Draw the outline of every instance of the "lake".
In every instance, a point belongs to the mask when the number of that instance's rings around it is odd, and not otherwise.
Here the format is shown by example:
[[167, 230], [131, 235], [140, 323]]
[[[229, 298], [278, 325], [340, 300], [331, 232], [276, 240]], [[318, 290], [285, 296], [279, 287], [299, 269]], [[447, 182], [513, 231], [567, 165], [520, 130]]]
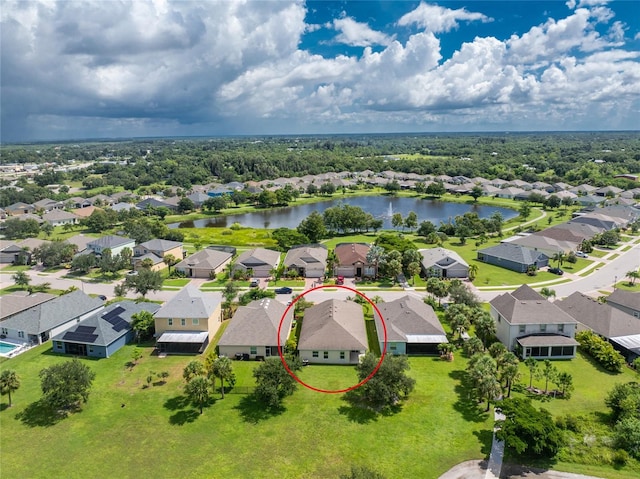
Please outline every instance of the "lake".
[[467, 212], [475, 212], [482, 218], [490, 217], [494, 212], [499, 211], [505, 220], [515, 217], [518, 213], [514, 210], [506, 208], [483, 205], [474, 205], [462, 203], [455, 203], [410, 197], [361, 196], [359, 197], [335, 198], [330, 200], [316, 203], [277, 208], [266, 209], [255, 212], [233, 215], [219, 216], [203, 219], [169, 224], [169, 228], [216, 227], [228, 227], [237, 222], [244, 227], [261, 228], [277, 228], [281, 227], [296, 228], [300, 222], [314, 211], [321, 213], [326, 209], [342, 203], [360, 207], [377, 218], [382, 218], [384, 223], [383, 229], [392, 229], [391, 222], [391, 214], [400, 212], [404, 218], [409, 212], [414, 211], [418, 217], [418, 222], [429, 220], [437, 226], [441, 223]]

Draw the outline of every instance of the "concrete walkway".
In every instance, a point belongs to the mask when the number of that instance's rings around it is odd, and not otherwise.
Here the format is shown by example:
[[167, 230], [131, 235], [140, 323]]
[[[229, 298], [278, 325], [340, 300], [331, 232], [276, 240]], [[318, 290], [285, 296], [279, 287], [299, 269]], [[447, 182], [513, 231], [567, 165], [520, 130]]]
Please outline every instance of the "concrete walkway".
[[[496, 433], [500, 428], [494, 425], [492, 444], [492, 446], [485, 476], [485, 479], [500, 479], [504, 453], [504, 442], [500, 440], [496, 437]], [[505, 416], [500, 412], [494, 408], [494, 419], [496, 422], [505, 419]]]

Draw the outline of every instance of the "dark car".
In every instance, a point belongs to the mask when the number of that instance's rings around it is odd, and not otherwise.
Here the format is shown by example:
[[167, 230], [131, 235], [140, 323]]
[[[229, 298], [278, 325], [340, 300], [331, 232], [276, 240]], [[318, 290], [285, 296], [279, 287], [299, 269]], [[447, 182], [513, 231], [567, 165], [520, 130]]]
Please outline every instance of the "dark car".
[[565, 272], [561, 269], [556, 267], [552, 268], [549, 268], [548, 271], [549, 272], [553, 274], [559, 275], [563, 275], [564, 273]]
[[250, 287], [254, 288], [259, 286], [259, 279], [253, 279], [250, 283]]
[[288, 287], [282, 287], [275, 289], [275, 293], [278, 294], [290, 294], [293, 292], [292, 288]]

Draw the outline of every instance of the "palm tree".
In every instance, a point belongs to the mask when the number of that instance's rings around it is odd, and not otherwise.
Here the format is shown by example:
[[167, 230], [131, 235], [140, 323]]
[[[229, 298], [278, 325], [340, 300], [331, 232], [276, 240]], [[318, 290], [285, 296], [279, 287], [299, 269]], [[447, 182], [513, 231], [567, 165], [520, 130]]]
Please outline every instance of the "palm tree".
[[468, 278], [472, 283], [476, 278], [478, 273], [479, 267], [475, 264], [471, 264], [468, 269]]
[[11, 370], [3, 370], [0, 376], [0, 393], [3, 395], [7, 394], [9, 401], [9, 407], [13, 406], [12, 405], [11, 393], [19, 389], [20, 385], [20, 380], [15, 371]]
[[225, 380], [230, 382], [234, 381], [235, 376], [234, 375], [232, 366], [231, 361], [228, 357], [223, 356], [219, 357], [213, 362], [212, 369], [213, 376], [219, 378], [221, 383], [221, 391], [222, 399], [224, 399], [224, 384]]
[[551, 362], [551, 361], [547, 359], [544, 362], [543, 368], [541, 372], [543, 378], [545, 378], [545, 395], [548, 391], [548, 386], [549, 380], [553, 380], [557, 373], [555, 366]]
[[640, 271], [636, 270], [633, 270], [628, 272], [627, 271], [626, 276], [630, 279], [630, 283], [632, 286], [634, 285], [636, 280], [639, 279], [640, 279]]
[[540, 294], [546, 298], [547, 299], [550, 297], [556, 297], [556, 291], [547, 287], [543, 287], [540, 291]]
[[529, 369], [530, 375], [530, 383], [529, 387], [531, 390], [532, 386], [532, 382], [535, 375], [536, 379], [538, 376], [538, 362], [534, 358], [530, 356], [524, 362], [525, 366]]
[[210, 397], [209, 392], [209, 383], [206, 378], [202, 376], [197, 376], [185, 385], [185, 393], [191, 402], [199, 407], [200, 413], [201, 415], [203, 412], [203, 406], [208, 402]]
[[563, 263], [566, 259], [566, 256], [564, 252], [558, 252], [556, 253], [555, 253], [552, 259], [552, 260], [557, 262], [558, 267], [561, 267]]
[[366, 255], [366, 260], [369, 265], [375, 265], [375, 273], [377, 278], [378, 272], [378, 265], [385, 253], [385, 251], [383, 247], [376, 245], [372, 245]]
[[172, 254], [168, 254], [163, 257], [163, 262], [167, 265], [169, 275], [171, 272], [171, 266], [175, 265], [178, 261], [174, 255]]

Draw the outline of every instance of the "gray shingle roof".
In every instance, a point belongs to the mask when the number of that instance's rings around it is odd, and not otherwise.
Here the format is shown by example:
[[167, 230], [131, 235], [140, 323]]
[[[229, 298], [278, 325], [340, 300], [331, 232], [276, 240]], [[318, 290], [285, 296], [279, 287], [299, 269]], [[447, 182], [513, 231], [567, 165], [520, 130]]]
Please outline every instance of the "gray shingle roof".
[[192, 268], [203, 269], [210, 269], [212, 270], [217, 268], [232, 257], [232, 253], [207, 248], [199, 251], [181, 261], [175, 265], [175, 268], [180, 269]]
[[[382, 303], [377, 305], [384, 320], [387, 331], [387, 341], [407, 341], [407, 335], [440, 335], [444, 336], [445, 332], [436, 315], [432, 308], [416, 297], [410, 296], [404, 296], [393, 301]], [[374, 312], [374, 317], [379, 341], [384, 341], [384, 336], [383, 328], [378, 314]]]
[[326, 247], [319, 247], [306, 246], [302, 247], [293, 248], [288, 251], [284, 261], [286, 267], [294, 266], [301, 267], [309, 265], [319, 266], [321, 264], [325, 266], [328, 254]]
[[[423, 249], [418, 250], [423, 257], [422, 264], [425, 269], [427, 269], [438, 263], [440, 268], [446, 269], [456, 264], [460, 264], [466, 267], [469, 266], [460, 255], [453, 251], [443, 248], [437, 247], [439, 248]], [[448, 258], [454, 261], [449, 264], [445, 264], [448, 262], [441, 262]]]
[[[63, 338], [67, 332], [75, 332], [79, 326], [92, 327], [96, 328], [93, 334], [98, 336], [95, 341], [89, 344], [100, 346], [107, 346], [128, 333], [131, 329], [132, 316], [142, 311], [147, 311], [153, 314], [161, 307], [158, 303], [144, 302], [137, 303], [130, 300], [125, 300], [120, 302], [112, 304], [97, 313], [92, 315], [68, 330], [55, 336], [51, 339], [67, 341]], [[118, 332], [104, 317], [110, 312], [119, 307], [124, 308], [124, 310], [116, 315], [129, 323], [128, 327], [122, 329]], [[79, 341], [69, 341], [71, 342], [81, 342]]]
[[157, 311], [156, 318], [209, 318], [222, 301], [222, 296], [220, 292], [201, 292], [195, 286], [187, 285]]
[[478, 251], [479, 255], [481, 253], [490, 256], [512, 261], [522, 264], [529, 265], [537, 262], [540, 258], [545, 259], [549, 257], [543, 253], [534, 250], [517, 244], [507, 243], [500, 243], [500, 244], [487, 248]]
[[[280, 321], [288, 307], [275, 299], [265, 298], [260, 300], [253, 301], [247, 305], [239, 307], [222, 336], [218, 344], [222, 346], [272, 346], [277, 345], [277, 333]], [[294, 307], [287, 312], [280, 331], [280, 342], [283, 347], [290, 332], [293, 317]]]
[[45, 293], [35, 293], [30, 295], [18, 294], [13, 294], [5, 295], [0, 297], [0, 319], [8, 318], [9, 317], [20, 312], [42, 303], [56, 298], [56, 295]]
[[125, 237], [113, 235], [109, 235], [97, 239], [88, 243], [88, 246], [98, 246], [103, 248], [108, 248], [112, 249], [130, 243], [135, 242], [133, 239]]
[[141, 246], [149, 250], [154, 251], [165, 252], [180, 246], [183, 244], [180, 242], [173, 241], [161, 239], [153, 239], [138, 245]]
[[[575, 324], [578, 322], [554, 304], [546, 300], [540, 295], [534, 292], [539, 297], [535, 298], [530, 287], [524, 285], [512, 293], [508, 292], [496, 297], [490, 301], [491, 306], [510, 324]], [[518, 296], [524, 298], [519, 300]]]
[[244, 265], [247, 268], [251, 268], [264, 265], [275, 266], [279, 262], [280, 253], [276, 251], [263, 248], [257, 248], [243, 252], [238, 257], [235, 263]]
[[555, 304], [586, 327], [607, 338], [633, 335], [640, 334], [640, 320], [626, 313], [607, 304], [603, 304], [579, 292], [575, 292], [568, 297], [560, 301], [556, 301]]
[[640, 311], [640, 292], [636, 292], [628, 291], [620, 289], [616, 289], [612, 294], [607, 297], [607, 302], [616, 304], [627, 307], [636, 311]]
[[21, 330], [29, 334], [38, 334], [48, 331], [73, 319], [95, 310], [103, 305], [103, 301], [97, 298], [90, 297], [81, 291], [75, 291], [37, 305], [27, 310], [17, 314], [3, 321], [2, 326], [10, 329]]
[[302, 324], [298, 348], [302, 350], [368, 350], [368, 343], [363, 314], [361, 305], [351, 301], [331, 299], [306, 309]]

